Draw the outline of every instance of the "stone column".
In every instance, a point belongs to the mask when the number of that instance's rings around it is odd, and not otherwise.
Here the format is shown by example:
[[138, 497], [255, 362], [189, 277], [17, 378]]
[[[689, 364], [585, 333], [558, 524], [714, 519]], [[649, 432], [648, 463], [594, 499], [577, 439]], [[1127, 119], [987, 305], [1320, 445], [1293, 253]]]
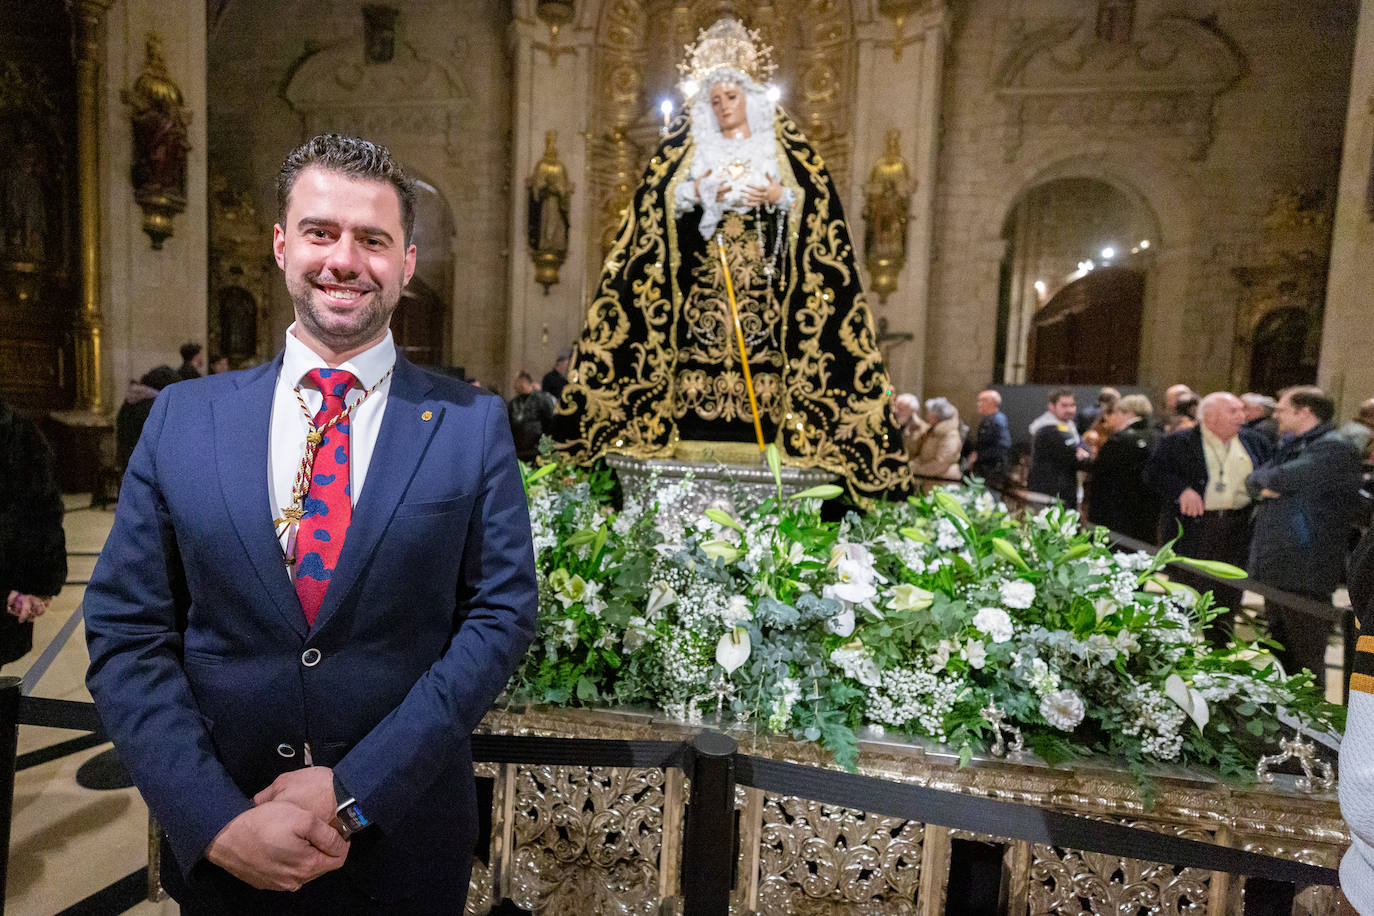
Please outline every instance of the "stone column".
[[[552, 365], [555, 355], [574, 341], [584, 320], [586, 296], [589, 286], [587, 244], [598, 245], [595, 205], [588, 188], [586, 140], [589, 114], [594, 108], [591, 83], [593, 31], [574, 22], [552, 35], [549, 26], [535, 17], [533, 1], [518, 3], [519, 12], [511, 27], [510, 42], [513, 60], [514, 108], [512, 123], [512, 154], [509, 283], [510, 304], [505, 375], [500, 381], [504, 392], [516, 371], [526, 369], [537, 379]], [[569, 249], [560, 270], [559, 282], [545, 290], [535, 279], [528, 239], [528, 180], [544, 150], [546, 132], [556, 130], [558, 154], [574, 184], [570, 210]]]
[[[893, 22], [880, 16], [856, 25], [857, 59], [854, 117], [854, 152], [846, 194], [847, 212], [860, 263], [864, 263], [863, 185], [875, 161], [883, 154], [886, 131], [895, 127], [901, 131], [901, 148], [916, 183], [907, 230], [906, 266], [898, 276], [898, 287], [881, 306], [871, 293], [868, 298], [876, 319], [887, 318], [889, 333], [912, 334], [910, 342], [896, 342], [888, 351], [887, 367], [897, 391], [923, 392], [935, 181], [938, 152], [940, 109], [947, 17], [943, 2], [930, 4], [904, 23], [900, 46]], [[865, 269], [865, 286], [870, 281]]]
[[1374, 287], [1374, 0], [1362, 0], [1344, 139], [1344, 151], [1334, 224], [1317, 382], [1337, 400], [1340, 418], [1352, 417], [1360, 402], [1374, 395], [1374, 324], [1370, 320], [1370, 292]]
[[101, 75], [104, 52], [104, 18], [113, 0], [69, 0], [74, 29], [74, 50], [77, 70], [78, 166], [80, 233], [81, 303], [75, 327], [76, 408], [78, 412], [96, 415], [104, 414], [108, 407], [103, 378], [102, 351], [104, 326], [100, 293], [101, 237], [99, 136], [101, 131]]

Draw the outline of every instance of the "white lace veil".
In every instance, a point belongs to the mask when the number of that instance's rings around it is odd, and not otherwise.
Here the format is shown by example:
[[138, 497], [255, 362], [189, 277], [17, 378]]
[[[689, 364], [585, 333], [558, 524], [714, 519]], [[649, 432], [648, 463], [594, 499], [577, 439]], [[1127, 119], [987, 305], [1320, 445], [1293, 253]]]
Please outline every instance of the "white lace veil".
[[774, 103], [767, 97], [767, 90], [745, 74], [731, 67], [721, 67], [715, 69], [701, 82], [691, 108], [693, 140], [699, 143], [705, 140], [709, 142], [723, 139], [709, 97], [711, 87], [720, 82], [732, 82], [740, 86], [745, 93], [747, 122], [752, 135], [771, 134], [773, 127]]

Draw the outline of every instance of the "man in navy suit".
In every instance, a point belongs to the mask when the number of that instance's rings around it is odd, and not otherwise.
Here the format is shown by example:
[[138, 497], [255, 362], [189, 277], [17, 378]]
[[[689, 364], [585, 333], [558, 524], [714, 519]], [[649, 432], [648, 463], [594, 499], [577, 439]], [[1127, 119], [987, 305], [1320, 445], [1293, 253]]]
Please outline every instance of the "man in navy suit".
[[537, 599], [528, 516], [502, 401], [463, 383], [424, 372], [396, 353], [388, 321], [414, 269], [414, 185], [383, 147], [326, 134], [290, 153], [279, 176], [274, 251], [296, 311], [283, 352], [268, 366], [171, 385], [157, 400], [126, 474], [114, 526], [85, 597], [90, 689], [109, 733], [164, 832], [163, 881], [188, 913], [461, 913], [478, 829], [469, 735], [504, 686], [533, 635]]
[[[1269, 458], [1268, 445], [1260, 435], [1244, 427], [1244, 405], [1237, 396], [1224, 392], [1215, 392], [1204, 397], [1199, 407], [1200, 425], [1164, 436], [1144, 468], [1145, 481], [1162, 497], [1162, 541], [1178, 538], [1173, 549], [1182, 556], [1226, 562], [1243, 568], [1247, 563], [1251, 529], [1251, 501], [1245, 487], [1246, 477]], [[1196, 577], [1180, 567], [1170, 567], [1169, 575], [1201, 590], [1212, 590], [1216, 604], [1237, 611], [1242, 595], [1241, 590]], [[1218, 617], [1208, 629], [1208, 636], [1219, 643], [1230, 641], [1230, 614]]]

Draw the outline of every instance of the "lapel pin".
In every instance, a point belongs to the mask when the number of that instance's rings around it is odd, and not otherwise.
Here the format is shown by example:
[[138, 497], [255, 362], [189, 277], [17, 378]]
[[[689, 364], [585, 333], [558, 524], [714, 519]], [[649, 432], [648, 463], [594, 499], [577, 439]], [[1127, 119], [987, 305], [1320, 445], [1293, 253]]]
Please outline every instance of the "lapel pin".
[[421, 419], [424, 421], [428, 421], [432, 419], [433, 415], [432, 411], [426, 410], [421, 414]]

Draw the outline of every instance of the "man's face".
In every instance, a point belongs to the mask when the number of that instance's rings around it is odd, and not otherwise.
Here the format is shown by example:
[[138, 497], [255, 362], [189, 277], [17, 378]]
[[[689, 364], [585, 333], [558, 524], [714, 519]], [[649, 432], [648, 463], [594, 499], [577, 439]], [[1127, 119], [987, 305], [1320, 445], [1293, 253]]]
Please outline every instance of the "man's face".
[[1137, 419], [1136, 415], [1128, 411], [1123, 410], [1117, 407], [1111, 407], [1106, 414], [1108, 425], [1112, 432], [1119, 432], [1127, 427]]
[[732, 131], [747, 127], [746, 97], [744, 91], [738, 84], [731, 82], [718, 82], [711, 87], [709, 94], [710, 103], [722, 134], [730, 136]]
[[554, 367], [555, 371], [562, 375], [567, 375], [569, 364], [569, 359], [565, 357], [561, 357], [556, 360]]
[[1074, 418], [1076, 414], [1076, 399], [1072, 396], [1066, 396], [1049, 403], [1049, 412], [1061, 422], [1066, 422]]
[[977, 407], [978, 413], [982, 416], [989, 416], [997, 412], [999, 406], [995, 399], [986, 395], [979, 395], [977, 402]]
[[523, 376], [516, 376], [514, 383], [514, 387], [517, 394], [529, 394], [533, 389], [532, 381], [528, 378]]
[[1210, 405], [1202, 418], [1204, 426], [1220, 439], [1226, 441], [1236, 436], [1244, 421], [1244, 404], [1239, 398], [1230, 395]]
[[287, 288], [294, 305], [298, 333], [308, 344], [313, 341], [336, 354], [353, 354], [382, 339], [404, 286], [414, 273], [416, 248], [405, 243], [399, 195], [388, 181], [357, 178], [312, 165], [299, 174], [291, 192], [283, 223], [274, 227], [274, 254], [285, 275]]
[[893, 405], [893, 413], [896, 424], [900, 426], [904, 426], [911, 420], [913, 413], [913, 409], [910, 403], [905, 400], [894, 400]]
[[1279, 400], [1273, 412], [1273, 416], [1277, 422], [1279, 433], [1283, 435], [1295, 435], [1303, 433], [1315, 425], [1315, 417], [1307, 407], [1296, 407], [1291, 401], [1288, 395], [1284, 395]]

